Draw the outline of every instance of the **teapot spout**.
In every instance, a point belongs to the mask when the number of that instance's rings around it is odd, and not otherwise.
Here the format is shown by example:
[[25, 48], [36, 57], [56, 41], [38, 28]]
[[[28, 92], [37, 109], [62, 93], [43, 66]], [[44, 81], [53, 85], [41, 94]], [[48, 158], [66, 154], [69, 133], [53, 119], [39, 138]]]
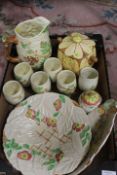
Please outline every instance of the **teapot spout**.
[[50, 21], [46, 18], [41, 16], [37, 17], [35, 17], [34, 20], [38, 22], [38, 24], [39, 22], [42, 27], [43, 27], [41, 32], [39, 33], [41, 33], [50, 25]]

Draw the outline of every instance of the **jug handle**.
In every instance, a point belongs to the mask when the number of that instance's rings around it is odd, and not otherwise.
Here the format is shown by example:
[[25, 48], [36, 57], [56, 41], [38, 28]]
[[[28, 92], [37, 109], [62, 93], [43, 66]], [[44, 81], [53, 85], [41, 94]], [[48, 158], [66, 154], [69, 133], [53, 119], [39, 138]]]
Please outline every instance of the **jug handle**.
[[8, 37], [3, 36], [2, 39], [3, 45], [4, 43], [5, 53], [5, 57], [7, 60], [8, 61], [13, 63], [17, 63], [21, 61], [20, 60], [17, 55], [17, 57], [10, 56], [11, 51], [12, 47], [13, 44], [17, 44], [18, 42], [15, 35], [11, 35], [13, 36], [6, 36]]

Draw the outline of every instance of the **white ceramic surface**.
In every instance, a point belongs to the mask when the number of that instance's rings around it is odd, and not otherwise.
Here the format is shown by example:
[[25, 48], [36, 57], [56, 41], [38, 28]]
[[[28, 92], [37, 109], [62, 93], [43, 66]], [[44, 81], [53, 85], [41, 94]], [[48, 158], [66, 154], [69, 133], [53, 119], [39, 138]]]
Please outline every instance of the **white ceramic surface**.
[[46, 92], [51, 90], [51, 82], [47, 73], [43, 71], [37, 71], [39, 72], [34, 72], [36, 73], [32, 74], [31, 78], [30, 82], [31, 80], [31, 86], [34, 92], [37, 93], [41, 93]]
[[79, 97], [78, 101], [80, 105], [80, 107], [81, 107], [88, 113], [92, 111], [99, 106], [102, 102], [102, 98], [100, 94], [96, 91], [92, 90], [88, 90], [83, 92], [82, 92]]
[[69, 70], [62, 70], [62, 71], [58, 73], [57, 78], [57, 87], [59, 91], [63, 93], [68, 94], [68, 95], [73, 93], [75, 91], [76, 87], [76, 78], [75, 73]]
[[113, 100], [106, 101], [104, 104], [87, 115], [86, 114], [83, 109], [78, 107], [74, 105], [71, 99], [66, 96], [60, 94], [52, 93], [46, 93], [44, 94], [31, 96], [22, 102], [9, 114], [4, 130], [3, 143], [4, 151], [8, 160], [17, 170], [21, 171], [23, 175], [42, 175], [64, 175], [62, 174], [78, 175], [90, 165], [103, 146], [107, 140], [112, 130], [117, 112], [117, 110], [115, 107], [115, 101]]
[[17, 81], [13, 80], [10, 80], [6, 82], [3, 87], [3, 93], [7, 101], [11, 104], [15, 105], [22, 101], [25, 97], [25, 92], [21, 84]]
[[[51, 55], [51, 45], [48, 31], [48, 27], [50, 23], [50, 21], [45, 18], [40, 16], [41, 17], [36, 17], [33, 19], [27, 20], [20, 23], [16, 26], [15, 31], [16, 36], [18, 41], [17, 48], [17, 50], [19, 57], [22, 61], [26, 61], [29, 62], [32, 67], [36, 69], [39, 69], [42, 65], [46, 58], [50, 57]], [[24, 26], [27, 22], [34, 23], [34, 22], [40, 24], [40, 25], [42, 28], [42, 29], [36, 36], [30, 37], [25, 37], [20, 35], [19, 32], [20, 28], [23, 28]]]
[[4, 130], [4, 150], [6, 155], [8, 159], [15, 168], [22, 172], [22, 174], [27, 175], [30, 171], [30, 175], [43, 175], [66, 174], [72, 172], [80, 163], [87, 152], [88, 151], [92, 135], [91, 131], [91, 127], [87, 123], [87, 116], [81, 108], [75, 108], [75, 107], [71, 99], [66, 96], [60, 94], [52, 93], [43, 93], [45, 94], [31, 96], [17, 106], [10, 114], [7, 120]]
[[47, 59], [44, 63], [44, 71], [46, 71], [49, 75], [52, 81], [55, 82], [56, 80], [57, 75], [62, 69], [62, 65], [59, 59], [55, 57], [51, 57]]
[[17, 81], [18, 80], [24, 87], [25, 85], [25, 87], [30, 85], [30, 78], [33, 73], [33, 72], [32, 68], [28, 62], [20, 62], [22, 63], [18, 63], [14, 68], [14, 75]]
[[98, 71], [94, 68], [90, 67], [86, 67], [82, 69], [81, 70], [79, 75], [78, 84], [79, 88], [84, 91], [88, 90], [92, 90], [96, 89], [97, 85], [98, 85], [99, 75]]

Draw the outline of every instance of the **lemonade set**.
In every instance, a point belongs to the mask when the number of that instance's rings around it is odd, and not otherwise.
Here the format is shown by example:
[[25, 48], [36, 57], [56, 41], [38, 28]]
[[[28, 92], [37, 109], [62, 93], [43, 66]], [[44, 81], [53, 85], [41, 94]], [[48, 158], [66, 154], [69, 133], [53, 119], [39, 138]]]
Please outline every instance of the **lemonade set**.
[[[70, 173], [71, 175], [75, 175], [80, 173], [88, 167], [104, 144], [109, 136], [111, 132], [116, 112], [116, 100], [110, 99], [104, 102], [104, 101], [97, 89], [100, 77], [98, 70], [94, 67], [98, 60], [96, 52], [96, 43], [87, 35], [75, 32], [63, 37], [58, 37], [58, 42], [57, 55], [54, 57], [52, 56], [53, 48], [48, 30], [50, 21], [44, 17], [34, 17], [36, 18], [24, 21], [18, 24], [15, 29], [15, 36], [7, 38], [3, 40], [7, 54], [6, 53], [8, 61], [15, 63], [13, 70], [14, 79], [7, 81], [3, 87], [3, 94], [8, 103], [15, 106], [8, 116], [3, 133], [3, 146], [6, 157], [15, 169], [19, 171], [24, 175], [36, 175], [40, 174], [45, 175], [61, 175]], [[8, 54], [13, 43], [15, 43], [18, 55], [18, 57], [13, 57]], [[96, 138], [97, 145], [94, 143], [94, 136], [100, 134], [102, 131], [108, 135], [102, 135], [102, 139]], [[106, 124], [107, 116], [109, 114], [108, 122], [111, 125], [105, 125], [105, 131], [104, 127], [100, 127], [102, 123], [102, 117]], [[27, 98], [26, 93], [27, 89], [31, 89], [33, 93]], [[72, 99], [73, 93], [77, 95], [77, 102]], [[53, 86], [56, 86], [57, 91], [53, 92]], [[86, 155], [91, 152], [87, 158]], [[85, 163], [89, 160], [89, 164]]]

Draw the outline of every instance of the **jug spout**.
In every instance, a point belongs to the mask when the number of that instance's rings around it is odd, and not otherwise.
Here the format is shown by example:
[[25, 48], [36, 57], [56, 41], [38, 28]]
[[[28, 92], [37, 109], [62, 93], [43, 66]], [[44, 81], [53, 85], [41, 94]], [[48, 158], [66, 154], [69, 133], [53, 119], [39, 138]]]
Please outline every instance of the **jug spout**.
[[36, 21], [43, 27], [41, 32], [39, 33], [41, 33], [49, 26], [50, 22], [47, 18], [40, 16], [39, 17], [35, 17], [34, 20]]

